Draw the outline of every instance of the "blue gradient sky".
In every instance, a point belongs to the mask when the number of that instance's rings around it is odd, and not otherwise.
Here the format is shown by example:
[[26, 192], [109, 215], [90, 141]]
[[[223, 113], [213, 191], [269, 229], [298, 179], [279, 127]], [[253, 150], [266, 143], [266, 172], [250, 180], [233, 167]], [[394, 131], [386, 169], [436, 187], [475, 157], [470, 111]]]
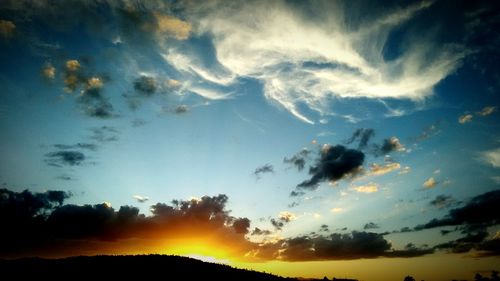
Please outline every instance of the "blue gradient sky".
[[[64, 190], [74, 194], [67, 201], [74, 204], [93, 204], [108, 202], [113, 206], [134, 205], [147, 215], [152, 203], [222, 194], [229, 196], [228, 208], [233, 215], [247, 217], [252, 221], [251, 226], [272, 230], [271, 237], [291, 237], [317, 231], [322, 224], [328, 225], [331, 232], [361, 231], [366, 223], [373, 222], [380, 227], [371, 231], [382, 233], [415, 226], [446, 215], [450, 209], [462, 206], [472, 197], [500, 188], [499, 46], [499, 8], [494, 2], [417, 1], [233, 2], [147, 2], [134, 6], [126, 1], [80, 2], [53, 5], [20, 1], [0, 4], [0, 183], [14, 191]], [[311, 177], [307, 168], [314, 164], [324, 143], [358, 149], [357, 143], [345, 143], [358, 128], [372, 128], [375, 133], [364, 151], [363, 173], [335, 181], [323, 180], [315, 188], [302, 190], [296, 186]], [[436, 228], [427, 231], [387, 235], [395, 248], [402, 248], [408, 243], [433, 245], [461, 237], [458, 233], [442, 236]], [[82, 162], [72, 165], [64, 161], [57, 167], [49, 165], [49, 153], [60, 151], [55, 144], [74, 145], [79, 143], [97, 144], [96, 150], [73, 148], [86, 156]], [[92, 116], [88, 110], [92, 105], [80, 101], [81, 96], [89, 94], [91, 77], [99, 79], [97, 90], [112, 106], [106, 116]], [[73, 91], [66, 91], [67, 61], [78, 60], [80, 80]], [[305, 170], [300, 171], [282, 160], [304, 149], [311, 151]], [[396, 136], [403, 147], [385, 154], [372, 154], [376, 144]], [[268, 221], [285, 211], [293, 213], [295, 218], [278, 231]], [[156, 90], [149, 96], [134, 87], [141, 77], [151, 77]], [[394, 167], [384, 175], [373, 175], [372, 164]], [[274, 172], [255, 175], [253, 171], [266, 164], [272, 165]], [[444, 206], [434, 206], [429, 203], [442, 194], [449, 199]], [[96, 140], [94, 130], [99, 130], [112, 140]], [[488, 229], [491, 238], [498, 232], [498, 225]], [[135, 195], [150, 198], [144, 203], [136, 202]], [[304, 191], [302, 196], [290, 197], [293, 190]], [[53, 77], [46, 71], [54, 67]]]

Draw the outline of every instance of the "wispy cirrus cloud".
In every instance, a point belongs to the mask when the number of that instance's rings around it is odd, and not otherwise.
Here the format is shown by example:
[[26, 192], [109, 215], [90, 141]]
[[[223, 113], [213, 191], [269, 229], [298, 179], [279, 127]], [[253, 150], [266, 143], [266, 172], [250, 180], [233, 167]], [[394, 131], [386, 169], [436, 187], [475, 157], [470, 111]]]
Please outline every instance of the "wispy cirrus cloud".
[[[417, 101], [432, 95], [432, 88], [457, 68], [460, 60], [468, 53], [456, 45], [441, 45], [433, 44], [431, 38], [413, 37], [412, 45], [396, 59], [387, 61], [382, 54], [384, 46], [391, 31], [431, 6], [432, 2], [426, 1], [401, 8], [392, 9], [376, 18], [350, 26], [344, 24], [344, 7], [334, 2], [318, 6], [317, 21], [306, 20], [306, 16], [291, 6], [279, 1], [254, 3], [237, 2], [230, 6], [215, 2], [197, 7], [191, 5], [187, 11], [187, 18], [196, 24], [198, 33], [212, 35], [217, 60], [223, 70], [214, 73], [226, 73], [220, 77], [207, 75], [186, 58], [190, 54], [167, 54], [167, 61], [176, 62], [179, 70], [193, 73], [209, 82], [228, 85], [236, 77], [251, 77], [261, 81], [266, 99], [283, 107], [302, 121], [309, 123], [316, 122], [299, 108], [302, 104], [323, 115], [332, 113], [329, 106], [336, 98], [357, 98], [380, 99], [388, 98]], [[327, 11], [337, 16], [325, 19]], [[377, 44], [371, 44], [375, 37]]]
[[500, 168], [500, 148], [495, 148], [497, 149], [494, 149], [486, 151], [480, 153], [480, 160], [496, 168]]

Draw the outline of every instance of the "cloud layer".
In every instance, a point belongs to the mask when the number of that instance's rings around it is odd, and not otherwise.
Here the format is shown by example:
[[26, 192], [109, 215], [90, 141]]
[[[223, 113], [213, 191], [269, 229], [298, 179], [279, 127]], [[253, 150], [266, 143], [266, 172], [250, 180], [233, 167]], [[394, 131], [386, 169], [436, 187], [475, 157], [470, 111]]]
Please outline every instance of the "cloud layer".
[[323, 2], [314, 7], [315, 20], [311, 20], [310, 16], [281, 1], [269, 2], [237, 2], [229, 6], [216, 1], [206, 5], [190, 6], [187, 13], [190, 21], [197, 23], [199, 32], [213, 35], [213, 42], [217, 58], [225, 73], [226, 81], [235, 75], [239, 77], [251, 77], [261, 81], [264, 86], [264, 94], [267, 99], [285, 108], [302, 121], [310, 123], [315, 122], [300, 110], [300, 105], [306, 105], [310, 109], [323, 114], [332, 114], [329, 105], [337, 98], [363, 98], [374, 99], [387, 98], [409, 100], [421, 100], [431, 95], [433, 87], [457, 68], [460, 61], [466, 54], [458, 45], [434, 45], [431, 38], [413, 36], [410, 46], [395, 59], [386, 59], [383, 54], [390, 32], [404, 24], [433, 4], [426, 1], [409, 6], [393, 8], [375, 18], [369, 17], [356, 24], [347, 25], [344, 17], [348, 12], [344, 6], [336, 2]]

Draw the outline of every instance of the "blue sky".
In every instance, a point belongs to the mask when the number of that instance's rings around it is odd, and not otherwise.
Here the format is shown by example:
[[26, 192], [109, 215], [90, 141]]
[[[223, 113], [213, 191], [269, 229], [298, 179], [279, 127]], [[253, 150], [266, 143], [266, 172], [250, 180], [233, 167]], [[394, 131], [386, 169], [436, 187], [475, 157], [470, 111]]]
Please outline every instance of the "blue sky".
[[[258, 2], [124, 1], [75, 1], [63, 3], [8, 1], [0, 5], [0, 155], [0, 181], [4, 188], [17, 192], [27, 189], [34, 193], [58, 189], [72, 194], [67, 203], [79, 205], [108, 202], [114, 207], [133, 205], [149, 216], [151, 204], [226, 194], [231, 215], [250, 218], [250, 227], [269, 230], [268, 237], [245, 236], [251, 241], [274, 241], [319, 232], [321, 224], [327, 225], [329, 234], [368, 231], [383, 233], [397, 250], [411, 242], [423, 249], [461, 237], [458, 232], [443, 237], [437, 229], [396, 234], [385, 234], [449, 215], [450, 210], [466, 206], [470, 199], [500, 188], [499, 86], [499, 8], [494, 2], [416, 1], [333, 1], [307, 2], [285, 1]], [[364, 156], [360, 163], [352, 164], [350, 158], [332, 168], [320, 159], [340, 146]], [[283, 160], [296, 155], [305, 162], [304, 170]], [[492, 223], [487, 229], [489, 240], [498, 239], [498, 224]], [[272, 226], [272, 219], [283, 222], [283, 227]], [[314, 183], [306, 186], [300, 184], [316, 176]], [[359, 128], [360, 136], [348, 141]], [[366, 145], [360, 144], [362, 135], [366, 136]]]

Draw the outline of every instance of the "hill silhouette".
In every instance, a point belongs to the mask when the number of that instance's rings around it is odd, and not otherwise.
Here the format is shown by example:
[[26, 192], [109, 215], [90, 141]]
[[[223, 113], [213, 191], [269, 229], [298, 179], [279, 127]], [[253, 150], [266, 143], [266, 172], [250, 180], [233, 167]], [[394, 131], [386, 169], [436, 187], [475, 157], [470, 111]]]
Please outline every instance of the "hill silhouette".
[[305, 279], [287, 278], [261, 272], [234, 268], [227, 265], [210, 263], [186, 257], [163, 255], [133, 255], [128, 256], [81, 256], [57, 259], [27, 258], [8, 260], [0, 258], [0, 270], [2, 277], [13, 276], [13, 280], [22, 280], [28, 277], [45, 280], [65, 280], [100, 279], [109, 278], [114, 281], [123, 278], [139, 278], [143, 280], [147, 278], [154, 278], [154, 280], [250, 280], [283, 281], [303, 280]]

